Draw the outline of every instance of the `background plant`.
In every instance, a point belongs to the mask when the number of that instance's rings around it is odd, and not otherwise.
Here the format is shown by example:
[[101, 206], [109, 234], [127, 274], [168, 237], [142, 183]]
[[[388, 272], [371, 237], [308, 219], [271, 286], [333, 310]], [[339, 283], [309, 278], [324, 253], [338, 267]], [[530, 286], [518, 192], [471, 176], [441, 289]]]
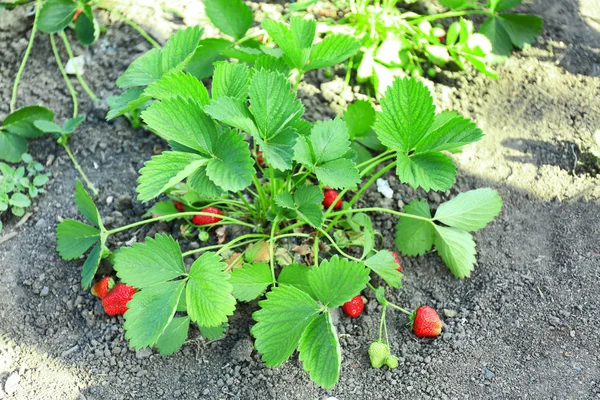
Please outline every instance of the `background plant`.
[[[35, 198], [41, 193], [45, 192], [43, 186], [48, 182], [48, 176], [43, 174], [44, 166], [40, 163], [36, 161], [27, 153], [22, 153], [21, 160], [26, 165], [13, 168], [7, 164], [0, 162], [0, 216], [4, 213], [10, 211], [14, 216], [22, 217], [27, 209], [31, 204], [31, 200]], [[3, 225], [0, 219], [0, 234], [2, 231]]]
[[[348, 14], [340, 20], [326, 19], [328, 30], [350, 32], [362, 42], [361, 50], [350, 62], [350, 70], [355, 70], [358, 82], [371, 82], [377, 96], [382, 95], [395, 78], [408, 75], [423, 76], [426, 72], [433, 78], [436, 73], [435, 67], [445, 67], [452, 63], [463, 69], [469, 64], [490, 77], [498, 78], [491, 66], [504, 60], [511, 54], [513, 47], [522, 48], [532, 44], [541, 32], [543, 20], [535, 15], [506, 13], [522, 2], [522, 0], [493, 0], [489, 1], [467, 0], [440, 0], [450, 11], [438, 14], [420, 15], [410, 11], [403, 11], [397, 7], [398, 0], [339, 0], [338, 5], [349, 10]], [[463, 18], [471, 15], [483, 15], [488, 17], [480, 27], [479, 32], [475, 32], [473, 22]], [[311, 6], [315, 0], [289, 6], [295, 11]], [[439, 21], [459, 18], [445, 28]]]

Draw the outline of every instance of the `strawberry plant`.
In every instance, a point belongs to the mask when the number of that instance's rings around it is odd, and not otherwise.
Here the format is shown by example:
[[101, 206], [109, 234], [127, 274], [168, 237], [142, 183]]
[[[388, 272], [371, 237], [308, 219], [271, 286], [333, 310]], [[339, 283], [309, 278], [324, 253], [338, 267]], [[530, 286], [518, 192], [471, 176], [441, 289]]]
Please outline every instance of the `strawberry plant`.
[[[0, 162], [0, 216], [9, 209], [13, 215], [20, 217], [24, 215], [25, 209], [31, 205], [31, 199], [35, 198], [41, 193], [45, 192], [43, 186], [48, 182], [48, 176], [43, 174], [44, 166], [38, 162], [33, 160], [30, 154], [25, 153], [21, 155], [21, 159], [26, 165], [15, 169], [4, 163]], [[2, 231], [3, 225], [0, 219], [0, 234]]]
[[[498, 78], [491, 65], [502, 62], [511, 54], [513, 48], [523, 48], [533, 43], [542, 30], [543, 20], [533, 15], [508, 13], [512, 9], [520, 4], [523, 0], [439, 0], [450, 11], [429, 15], [420, 15], [410, 11], [404, 11], [397, 7], [398, 0], [341, 0], [337, 3], [350, 11], [340, 20], [328, 19], [329, 31], [349, 31], [362, 42], [361, 52], [351, 59], [350, 65], [356, 72], [356, 79], [360, 82], [370, 82], [377, 96], [381, 96], [396, 77], [413, 76], [422, 76], [426, 73], [433, 78], [436, 74], [436, 67], [445, 67], [452, 62], [463, 70], [468, 63], [489, 77]], [[488, 17], [476, 33], [472, 21], [463, 18], [470, 15], [483, 15]], [[314, 0], [289, 6], [296, 10], [310, 6]], [[446, 28], [435, 21], [458, 18]], [[412, 0], [404, 3], [416, 2]]]
[[[313, 382], [330, 389], [340, 378], [341, 352], [331, 310], [344, 306], [350, 314], [358, 318], [360, 292], [372, 289], [383, 308], [378, 342], [389, 350], [373, 352], [377, 366], [397, 367], [398, 359], [390, 353], [385, 311], [391, 307], [412, 317], [412, 313], [386, 299], [384, 287], [372, 283], [383, 282], [394, 289], [402, 286], [398, 256], [390, 250], [380, 248], [369, 213], [385, 213], [398, 220], [394, 244], [405, 255], [421, 255], [434, 248], [457, 279], [470, 276], [475, 264], [475, 243], [470, 233], [483, 228], [499, 214], [503, 203], [495, 190], [485, 188], [464, 192], [439, 206], [433, 215], [425, 200], [413, 200], [401, 211], [378, 207], [355, 208], [356, 202], [378, 178], [393, 170], [401, 181], [417, 189], [445, 191], [453, 186], [458, 171], [448, 154], [480, 139], [483, 135], [473, 122], [450, 111], [437, 113], [427, 87], [413, 79], [398, 79], [388, 88], [369, 128], [383, 150], [361, 163], [352, 147], [349, 124], [340, 118], [312, 123], [303, 119], [304, 108], [286, 73], [281, 72], [279, 63], [216, 63], [210, 93], [202, 82], [185, 70], [200, 41], [202, 30], [194, 26], [176, 33], [162, 49], [155, 49], [136, 59], [116, 83], [126, 89], [119, 110], [111, 110], [110, 118], [147, 103], [140, 116], [145, 126], [167, 142], [171, 149], [151, 158], [140, 171], [137, 190], [139, 201], [149, 202], [167, 194], [172, 200], [154, 204], [150, 218], [112, 229], [103, 226], [99, 211], [81, 183], [76, 184], [75, 203], [89, 224], [66, 218], [57, 228], [57, 250], [64, 260], [74, 260], [88, 252], [82, 271], [82, 287], [90, 288], [102, 257], [109, 259], [108, 236], [159, 221], [186, 219], [207, 234], [211, 228], [235, 224], [242, 229], [237, 237], [220, 239], [199, 248], [183, 252], [173, 237], [162, 233], [118, 250], [109, 258], [121, 283], [131, 287], [131, 299], [122, 295], [117, 311], [124, 311], [126, 336], [133, 348], [155, 347], [163, 354], [175, 353], [185, 342], [191, 322], [197, 324], [205, 338], [222, 335], [237, 302], [260, 299], [251, 332], [264, 362], [271, 367], [284, 363], [296, 351]], [[314, 36], [313, 23], [293, 18], [290, 26], [264, 21], [265, 27], [283, 37], [296, 38], [283, 53], [285, 64], [292, 63], [299, 72], [341, 61], [330, 52], [315, 51], [308, 38]], [[299, 256], [289, 255], [293, 247]]]

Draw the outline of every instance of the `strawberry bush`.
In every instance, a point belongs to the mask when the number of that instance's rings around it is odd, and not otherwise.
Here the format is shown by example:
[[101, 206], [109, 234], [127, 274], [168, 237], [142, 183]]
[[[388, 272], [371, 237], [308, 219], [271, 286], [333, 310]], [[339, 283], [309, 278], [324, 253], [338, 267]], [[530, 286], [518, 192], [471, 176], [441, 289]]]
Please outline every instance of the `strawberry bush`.
[[[290, 81], [290, 70], [300, 75], [310, 69], [330, 67], [349, 58], [357, 49], [351, 37], [338, 36], [313, 44], [315, 23], [294, 17], [289, 25], [265, 20], [263, 24], [281, 48], [262, 51], [254, 63], [216, 62], [210, 91], [187, 69], [202, 43], [202, 28], [193, 27], [177, 32], [162, 49], [154, 49], [135, 60], [116, 83], [125, 90], [107, 116], [112, 118], [139, 108], [142, 124], [169, 143], [171, 149], [151, 158], [140, 171], [137, 189], [138, 199], [147, 203], [163, 196], [171, 197], [153, 204], [150, 218], [112, 229], [104, 228], [99, 211], [81, 183], [76, 184], [75, 201], [88, 224], [67, 218], [57, 227], [58, 253], [67, 261], [88, 254], [82, 269], [82, 287], [91, 287], [101, 259], [111, 259], [124, 295], [114, 296], [127, 301], [125, 309], [108, 301], [111, 291], [103, 298], [115, 315], [124, 312], [126, 337], [134, 348], [156, 347], [161, 354], [173, 354], [185, 343], [191, 323], [196, 324], [205, 338], [221, 337], [238, 302], [259, 299], [251, 334], [266, 366], [280, 366], [296, 352], [313, 381], [328, 389], [339, 381], [342, 355], [331, 311], [342, 306], [356, 317], [362, 310], [356, 298], [364, 289], [373, 290], [383, 308], [379, 336], [370, 352], [374, 367], [396, 367], [399, 360], [389, 352], [385, 310], [392, 307], [413, 317], [415, 331], [432, 337], [438, 326], [434, 316], [421, 317], [387, 300], [383, 284], [400, 289], [403, 277], [395, 252], [380, 247], [369, 213], [386, 213], [397, 220], [395, 246], [406, 256], [422, 255], [434, 248], [456, 278], [469, 277], [477, 259], [472, 233], [484, 227], [500, 213], [502, 202], [496, 190], [485, 188], [465, 192], [439, 206], [434, 214], [425, 200], [411, 201], [402, 211], [376, 207], [358, 208], [354, 206], [369, 187], [390, 170], [405, 184], [428, 191], [447, 191], [454, 184], [458, 170], [449, 155], [484, 136], [473, 122], [451, 111], [437, 113], [428, 89], [415, 79], [396, 79], [381, 99], [381, 108], [365, 126], [359, 127], [360, 118], [310, 122], [303, 119], [304, 107]], [[212, 228], [238, 224], [241, 234], [184, 253], [175, 238], [162, 233], [111, 253], [106, 240], [111, 235], [146, 224], [184, 218], [205, 237]], [[359, 159], [355, 144], [366, 137], [378, 143], [376, 155]], [[291, 245], [304, 248], [304, 258], [290, 256]], [[236, 38], [244, 35], [243, 28], [230, 27]]]

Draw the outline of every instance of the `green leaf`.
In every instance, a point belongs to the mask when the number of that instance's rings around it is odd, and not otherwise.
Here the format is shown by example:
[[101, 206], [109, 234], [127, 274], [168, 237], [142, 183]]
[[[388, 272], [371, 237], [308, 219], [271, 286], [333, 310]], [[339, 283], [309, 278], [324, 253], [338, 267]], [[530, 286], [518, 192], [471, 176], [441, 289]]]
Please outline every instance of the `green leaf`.
[[301, 218], [305, 220], [307, 223], [316, 228], [320, 227], [322, 223], [323, 215], [320, 205], [323, 200], [323, 193], [317, 186], [304, 185], [299, 187], [293, 195], [284, 191], [276, 197], [276, 201], [279, 206], [290, 209], [295, 210]]
[[217, 120], [251, 134], [256, 137], [258, 137], [258, 131], [253, 119], [252, 115], [246, 106], [244, 101], [229, 97], [219, 97], [221, 98], [211, 100], [210, 105], [205, 106], [205, 111], [212, 117]]
[[397, 175], [402, 182], [407, 183], [416, 190], [420, 186], [426, 191], [432, 190], [439, 191], [444, 191], [452, 187], [455, 182], [456, 172], [456, 167], [449, 157], [441, 153], [428, 151], [428, 152], [419, 153], [409, 156], [402, 154], [398, 154], [397, 167]]
[[63, 127], [62, 129], [64, 133], [70, 133], [74, 132], [77, 127], [82, 123], [84, 122], [86, 118], [86, 114], [81, 114], [76, 117], [68, 119], [64, 122]]
[[212, 84], [212, 98], [217, 99], [221, 97], [230, 97], [245, 102], [248, 96], [248, 92], [250, 83], [250, 70], [246, 64], [236, 64], [228, 62], [216, 62]]
[[462, 230], [450, 227], [445, 227], [436, 225], [435, 245], [438, 253], [442, 259], [456, 278], [462, 278], [469, 277], [476, 261], [475, 254], [476, 254], [475, 243], [469, 233]]
[[139, 186], [136, 189], [139, 201], [148, 201], [159, 195], [168, 189], [174, 186], [208, 163], [210, 161], [204, 157], [194, 153], [166, 151], [161, 154], [153, 157], [150, 161], [146, 162], [144, 167], [140, 171], [140, 175], [138, 179]]
[[515, 7], [522, 3], [523, 0], [490, 0], [489, 5], [490, 9], [495, 12], [501, 12], [506, 11]]
[[81, 275], [82, 279], [81, 283], [83, 289], [87, 289], [91, 286], [93, 279], [96, 273], [101, 260], [102, 254], [102, 243], [97, 243], [92, 249], [85, 261], [83, 265]]
[[154, 48], [142, 55], [132, 62], [124, 73], [116, 80], [116, 86], [125, 89], [138, 86], [145, 86], [161, 78], [163, 74], [161, 49]]
[[174, 72], [183, 70], [195, 52], [200, 43], [201, 38], [204, 30], [198, 26], [193, 26], [180, 30], [171, 36], [161, 51], [161, 68], [164, 73], [169, 72]]
[[213, 143], [218, 135], [217, 127], [214, 121], [205, 113], [201, 104], [193, 100], [176, 97], [157, 102], [152, 103], [152, 105], [142, 112], [141, 116], [145, 123], [161, 137], [168, 141], [173, 141], [184, 145], [190, 148], [207, 154], [211, 152]]
[[253, 14], [249, 7], [241, 0], [205, 0], [204, 3], [206, 14], [214, 25], [222, 32], [239, 40], [243, 37], [252, 24], [253, 20]]
[[234, 191], [242, 190], [251, 184], [255, 173], [253, 160], [245, 140], [245, 136], [233, 130], [222, 132], [214, 145], [213, 152], [213, 157], [209, 162], [206, 169], [206, 173], [209, 179], [218, 186], [225, 190]]
[[306, 293], [292, 286], [283, 285], [274, 288], [266, 294], [266, 300], [259, 301], [260, 310], [254, 312], [252, 316], [257, 323], [251, 329], [251, 334], [256, 338], [255, 347], [262, 355], [262, 359], [269, 368], [280, 365], [288, 359], [298, 346], [301, 337], [306, 328], [317, 316], [320, 310], [319, 304]]
[[395, 257], [389, 250], [382, 250], [364, 261], [365, 265], [386, 281], [391, 287], [398, 288], [402, 288], [402, 275], [398, 270], [397, 272], [398, 265], [395, 261]]
[[255, 299], [261, 295], [266, 290], [269, 285], [273, 283], [271, 275], [271, 271], [269, 265], [265, 263], [254, 263], [252, 264], [245, 264], [243, 268], [234, 269], [231, 273], [230, 283], [233, 287], [233, 294], [239, 301], [250, 301]]
[[315, 122], [310, 138], [315, 158], [315, 164], [322, 164], [343, 157], [347, 152], [350, 145], [348, 129], [343, 120], [337, 118], [333, 120]]
[[77, 206], [79, 211], [83, 214], [85, 218], [97, 227], [101, 227], [101, 219], [99, 211], [95, 205], [93, 200], [81, 182], [82, 181], [77, 180], [75, 190], [75, 202]]
[[210, 180], [206, 174], [206, 168], [201, 168], [196, 171], [187, 179], [187, 183], [190, 189], [197, 193], [202, 199], [216, 199], [222, 196], [224, 192], [223, 190]]
[[[435, 236], [435, 230], [434, 226], [431, 222], [407, 217], [401, 217], [396, 227], [395, 244], [398, 249], [405, 255], [412, 256], [422, 255], [431, 249], [433, 245]], [[405, 214], [414, 215], [430, 219], [432, 215], [426, 200], [413, 200], [404, 207]]]
[[38, 175], [34, 177], [33, 181], [33, 185], [37, 187], [41, 187], [45, 185], [48, 181], [49, 179], [47, 175]]
[[439, 0], [440, 3], [446, 7], [451, 9], [455, 9], [460, 8], [464, 6], [469, 3], [469, 0]]
[[114, 268], [117, 272], [117, 276], [125, 283], [136, 288], [141, 289], [174, 279], [186, 273], [180, 248], [176, 241], [171, 236], [164, 234], [157, 234], [154, 239], [147, 237], [144, 244], [140, 243], [133, 244], [131, 247], [122, 247], [113, 257]]
[[270, 55], [264, 54], [259, 56], [254, 64], [254, 68], [257, 70], [265, 69], [271, 71], [278, 72], [286, 76], [289, 76], [290, 68], [285, 62], [282, 58], [272, 56]]
[[365, 100], [358, 100], [350, 105], [344, 114], [343, 118], [348, 128], [348, 132], [351, 138], [363, 136], [370, 132], [375, 122], [376, 114], [371, 103]]
[[334, 308], [342, 305], [362, 291], [369, 280], [369, 271], [364, 264], [342, 259], [335, 255], [329, 260], [323, 260], [317, 268], [313, 268], [309, 274], [309, 283], [317, 298], [328, 308]]
[[443, 223], [452, 227], [468, 231], [475, 231], [483, 228], [490, 222], [500, 213], [503, 203], [497, 191], [489, 188], [483, 188], [461, 193], [451, 200], [440, 205], [435, 214], [435, 219]]
[[76, 259], [82, 255], [95, 243], [100, 239], [100, 231], [93, 227], [78, 221], [70, 219], [64, 219], [57, 227], [57, 250], [62, 259], [66, 261]]
[[161, 355], [170, 355], [179, 351], [187, 339], [189, 330], [190, 318], [186, 316], [187, 317], [174, 317], [165, 329], [162, 335], [157, 339], [156, 346]]
[[316, 297], [310, 286], [308, 278], [310, 267], [302, 264], [290, 264], [282, 269], [278, 277], [278, 284], [283, 285], [289, 285], [294, 287], [310, 295], [311, 297], [316, 298]]
[[187, 73], [181, 71], [176, 73], [170, 73], [165, 75], [160, 79], [148, 85], [144, 93], [145, 96], [160, 100], [171, 98], [176, 96], [195, 100], [197, 102], [202, 105], [207, 105], [210, 101], [208, 92], [204, 84], [195, 77]]
[[249, 89], [250, 103], [250, 109], [255, 118], [256, 124], [259, 129], [261, 138], [265, 140], [271, 139], [293, 122], [301, 117], [304, 111], [304, 107], [299, 99], [296, 99], [296, 93], [292, 92], [290, 83], [285, 76], [277, 72], [263, 70], [255, 72]]
[[[3, 121], [2, 126], [5, 131], [19, 137], [28, 139], [41, 137], [45, 132], [42, 131], [35, 127], [34, 122], [40, 120], [49, 121], [53, 121], [54, 117], [53, 112], [42, 106], [27, 106], [19, 109], [8, 115]], [[21, 155], [23, 153], [19, 154], [19, 160]]]
[[291, 127], [286, 127], [286, 128], [273, 137], [266, 141], [263, 140], [259, 137], [255, 139], [263, 153], [266, 163], [272, 167], [282, 171], [288, 170], [292, 168], [292, 162], [294, 154], [294, 147], [298, 138], [298, 135], [295, 129]]
[[194, 54], [185, 68], [185, 70], [194, 76], [198, 79], [204, 79], [209, 77], [213, 74], [214, 68], [214, 63], [226, 59], [222, 54], [222, 51], [230, 47], [234, 44], [228, 40], [217, 38], [208, 38], [200, 41], [200, 45], [196, 50]]
[[502, 22], [502, 25], [510, 38], [513, 45], [521, 49], [528, 45], [533, 44], [541, 33], [543, 28], [543, 19], [534, 15], [520, 14], [503, 14], [498, 17]]
[[334, 325], [330, 313], [326, 312], [313, 319], [304, 332], [300, 340], [299, 349], [300, 356], [299, 357], [303, 364], [305, 371], [309, 372], [311, 380], [326, 389], [332, 389], [338, 381], [341, 367], [341, 350], [336, 329]]
[[47, 0], [42, 7], [38, 19], [37, 26], [40, 31], [47, 33], [56, 33], [66, 28], [73, 18], [77, 10], [77, 3], [70, 0]]
[[99, 25], [95, 19], [93, 14], [92, 9], [88, 4], [83, 9], [76, 21], [75, 27], [75, 31], [77, 39], [83, 46], [88, 46], [94, 43], [99, 37], [100, 33], [100, 29]]
[[12, 195], [8, 203], [12, 206], [18, 207], [25, 208], [29, 207], [31, 204], [31, 200], [26, 195], [17, 192]]
[[110, 120], [126, 113], [134, 110], [143, 105], [147, 101], [151, 99], [147, 96], [143, 95], [144, 89], [142, 88], [137, 88], [133, 89], [128, 89], [119, 96], [110, 96], [106, 99], [110, 109], [105, 119]]
[[15, 163], [19, 162], [21, 158], [21, 154], [26, 153], [28, 149], [28, 145], [26, 140], [22, 138], [8, 133], [0, 130], [0, 159], [8, 162]]
[[[270, 36], [284, 52], [284, 58], [291, 67], [303, 70], [310, 57], [310, 53], [312, 44], [316, 30], [316, 22], [304, 20], [298, 17], [292, 17], [291, 21], [294, 28], [294, 33], [289, 25], [269, 19], [265, 19], [262, 23], [264, 28]], [[310, 41], [310, 31], [314, 35]]]
[[47, 133], [57, 133], [59, 134], [63, 132], [63, 130], [61, 126], [52, 121], [42, 120], [37, 120], [33, 123], [35, 127], [36, 128], [41, 131]]
[[360, 181], [360, 176], [354, 162], [348, 159], [342, 158], [336, 160], [330, 161], [315, 168], [315, 172], [319, 180], [322, 184], [327, 185], [335, 189], [350, 188], [354, 188]]
[[215, 340], [220, 338], [224, 336], [225, 334], [226, 325], [220, 325], [222, 326], [212, 327], [208, 327], [200, 326], [198, 327], [201, 333], [202, 337], [203, 337], [208, 340]]
[[496, 17], [490, 17], [484, 21], [480, 28], [479, 32], [488, 38], [492, 46], [492, 52], [488, 57], [489, 61], [496, 63], [501, 62], [512, 53], [512, 43], [510, 37], [504, 28], [501, 20]]
[[310, 62], [306, 69], [306, 71], [329, 67], [333, 66], [340, 63], [353, 56], [358, 51], [361, 46], [361, 42], [348, 35], [341, 35], [337, 34], [328, 36], [322, 41], [313, 47], [310, 58]]
[[125, 320], [124, 327], [126, 331], [125, 337], [129, 340], [129, 344], [136, 349], [140, 349], [146, 347], [155, 345], [172, 320], [175, 313], [180, 296], [185, 287], [186, 280], [179, 280], [177, 281], [163, 282], [143, 289], [134, 294], [132, 299], [127, 304], [128, 310], [124, 315]]
[[232, 286], [229, 281], [230, 275], [223, 271], [227, 266], [218, 255], [212, 252], [206, 252], [199, 257], [193, 264], [189, 273], [189, 279], [186, 290], [186, 298], [188, 314], [192, 320], [202, 326], [211, 327], [219, 326], [226, 322], [228, 316], [233, 314], [236, 301], [232, 294]]
[[435, 107], [429, 91], [423, 84], [411, 78], [412, 79], [396, 79], [391, 87], [389, 87], [381, 101], [382, 112], [378, 112], [378, 120], [375, 127], [378, 136], [382, 143], [391, 149], [406, 153], [412, 149], [425, 135], [432, 124], [435, 116]]
[[[144, 214], [142, 218], [145, 218], [157, 216], [166, 216], [179, 213], [179, 212], [172, 201], [161, 201], [156, 203]], [[165, 219], [165, 221], [170, 221], [177, 217], [174, 217], [170, 219]]]
[[415, 146], [415, 152], [434, 151], [454, 151], [459, 149], [466, 145], [479, 140], [483, 137], [483, 132], [478, 128], [474, 122], [452, 112], [445, 111], [437, 115], [433, 126], [440, 125], [434, 130], [430, 130], [422, 140]]

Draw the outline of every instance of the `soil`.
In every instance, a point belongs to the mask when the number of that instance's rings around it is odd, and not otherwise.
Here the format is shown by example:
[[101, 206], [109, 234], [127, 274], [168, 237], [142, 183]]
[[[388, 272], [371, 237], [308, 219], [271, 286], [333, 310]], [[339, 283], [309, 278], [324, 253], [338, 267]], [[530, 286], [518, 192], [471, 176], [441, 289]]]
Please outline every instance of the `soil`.
[[[253, 347], [249, 332], [256, 303], [240, 304], [225, 339], [206, 344], [195, 330], [180, 353], [166, 358], [147, 350], [133, 351], [125, 342], [121, 318], [106, 317], [98, 300], [79, 287], [81, 262], [63, 262], [56, 252], [55, 227], [62, 218], [78, 218], [72, 195], [77, 175], [63, 150], [49, 137], [33, 142], [30, 153], [47, 164], [52, 176], [45, 193], [30, 210], [32, 214], [24, 223], [8, 218], [0, 244], [0, 398], [17, 399], [324, 399], [331, 395], [339, 399], [600, 399], [600, 347], [597, 325], [600, 320], [599, 264], [599, 190], [596, 161], [591, 155], [594, 133], [600, 126], [600, 12], [597, 0], [534, 0], [519, 7], [518, 11], [537, 14], [545, 19], [545, 30], [533, 48], [517, 53], [498, 68], [500, 79], [495, 81], [474, 72], [441, 72], [431, 86], [439, 109], [453, 109], [476, 120], [487, 136], [455, 157], [460, 171], [456, 186], [445, 194], [409, 190], [392, 175], [385, 176], [396, 193], [389, 201], [376, 191], [369, 191], [364, 202], [397, 209], [413, 198], [427, 197], [432, 207], [462, 191], [487, 186], [499, 189], [505, 203], [501, 216], [475, 236], [478, 246], [478, 264], [470, 279], [455, 280], [435, 253], [415, 258], [403, 258], [405, 277], [403, 290], [388, 290], [389, 297], [411, 309], [424, 303], [440, 310], [446, 325], [442, 336], [434, 340], [419, 340], [407, 329], [405, 316], [391, 312], [388, 317], [393, 352], [401, 358], [397, 370], [374, 370], [369, 365], [367, 347], [377, 335], [380, 309], [371, 297], [363, 316], [355, 320], [340, 315], [337, 323], [343, 354], [341, 382], [329, 392], [312, 385], [296, 356], [278, 369], [265, 368]], [[117, 226], [139, 218], [147, 207], [135, 199], [135, 182], [142, 163], [167, 145], [149, 132], [132, 129], [124, 119], [105, 122], [106, 102], [94, 104], [82, 94], [79, 98], [88, 120], [70, 140], [74, 152], [100, 190], [97, 202], [107, 224]], [[107, 30], [90, 50], [75, 46], [75, 53], [86, 55], [86, 81], [101, 98], [120, 93], [113, 83], [131, 61], [150, 46], [128, 27], [101, 14]], [[71, 115], [72, 103], [53, 60], [47, 35], [39, 35], [19, 89], [18, 105], [40, 104], [53, 108], [60, 122]], [[0, 13], [0, 119], [7, 115], [12, 83], [26, 45], [32, 20], [21, 10]], [[316, 72], [301, 87], [309, 119], [325, 119], [356, 98], [354, 88], [346, 86], [341, 78], [328, 79]], [[183, 23], [205, 23], [199, 3], [180, 1], [186, 21], [171, 17], [152, 2], [128, 10], [161, 41]], [[113, 238], [112, 247], [164, 230], [178, 234], [177, 225], [162, 224]], [[393, 247], [394, 219], [383, 214], [373, 218], [389, 249]], [[253, 4], [267, 13], [282, 11], [281, 6]]]

